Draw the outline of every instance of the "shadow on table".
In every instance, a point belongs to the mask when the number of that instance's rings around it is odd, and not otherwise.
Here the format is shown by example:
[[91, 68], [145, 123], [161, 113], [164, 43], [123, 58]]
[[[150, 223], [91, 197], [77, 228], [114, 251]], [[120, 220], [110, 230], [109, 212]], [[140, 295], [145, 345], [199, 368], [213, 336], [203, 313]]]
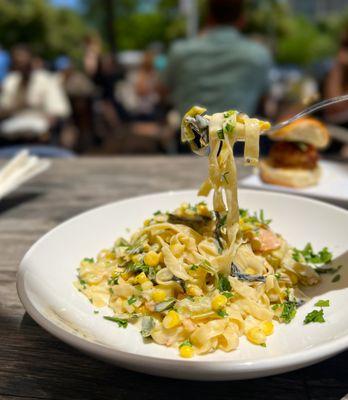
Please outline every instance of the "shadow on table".
[[16, 388], [16, 395], [21, 396], [28, 395], [48, 399], [109, 399], [132, 399], [141, 400], [154, 399], [158, 400], [187, 399], [200, 399], [209, 400], [238, 398], [238, 400], [263, 399], [294, 399], [299, 400], [313, 398], [320, 400], [338, 399], [348, 392], [348, 386], [345, 369], [347, 362], [347, 353], [313, 367], [277, 376], [247, 381], [215, 382], [207, 382], [185, 381], [156, 377], [122, 369], [91, 358], [81, 353], [50, 335], [34, 322], [29, 315], [25, 313], [19, 328], [23, 348], [20, 358], [20, 363], [13, 372], [11, 386]]
[[25, 203], [29, 202], [38, 198], [44, 193], [40, 192], [28, 192], [30, 193], [25, 193], [13, 194], [0, 200], [0, 214], [4, 213]]

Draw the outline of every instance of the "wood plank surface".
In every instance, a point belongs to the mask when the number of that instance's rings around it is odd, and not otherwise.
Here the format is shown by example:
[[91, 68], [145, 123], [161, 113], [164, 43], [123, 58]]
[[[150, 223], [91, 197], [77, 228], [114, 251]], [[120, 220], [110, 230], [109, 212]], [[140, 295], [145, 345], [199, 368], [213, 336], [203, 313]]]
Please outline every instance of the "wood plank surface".
[[[195, 188], [206, 174], [206, 160], [190, 157], [119, 157], [115, 158], [84, 158], [54, 161], [50, 170], [24, 186], [9, 197], [0, 202], [0, 400], [15, 399], [149, 399], [255, 399], [295, 399], [338, 400], [348, 393], [347, 352], [311, 367], [277, 376], [249, 381], [225, 382], [187, 382], [149, 376], [121, 369], [93, 359], [64, 344], [46, 332], [26, 314], [17, 296], [15, 284], [17, 266], [28, 248], [43, 234], [64, 220], [93, 207], [127, 197], [165, 190]], [[239, 173], [243, 176], [246, 172], [242, 167]]]

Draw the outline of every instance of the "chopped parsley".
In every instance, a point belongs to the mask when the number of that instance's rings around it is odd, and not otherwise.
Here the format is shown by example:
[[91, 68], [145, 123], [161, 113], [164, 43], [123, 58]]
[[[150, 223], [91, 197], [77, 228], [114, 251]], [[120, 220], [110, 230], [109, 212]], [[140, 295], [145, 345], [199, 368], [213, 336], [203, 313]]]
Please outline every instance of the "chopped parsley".
[[157, 216], [162, 214], [163, 213], [159, 210], [158, 210], [152, 214], [155, 216]]
[[223, 134], [227, 134], [232, 133], [235, 127], [232, 123], [228, 122], [226, 122], [226, 123], [223, 127]]
[[305, 262], [317, 265], [324, 264], [326, 264], [332, 261], [332, 253], [327, 249], [329, 248], [325, 247], [317, 253], [314, 252], [311, 243], [307, 243], [303, 250], [301, 250], [294, 248], [293, 253], [293, 259], [298, 262]]
[[262, 225], [268, 225], [273, 221], [270, 219], [266, 219], [264, 214], [264, 210], [262, 209], [260, 210], [258, 215], [255, 211], [253, 215], [249, 214], [249, 210], [245, 209], [239, 209], [239, 217], [243, 219], [245, 223], [252, 223]]
[[331, 281], [332, 283], [336, 283], [337, 282], [341, 279], [341, 275], [340, 274], [336, 274], [338, 275], [335, 275]]
[[221, 293], [223, 295], [228, 299], [233, 297], [233, 293], [232, 293], [228, 291], [225, 291]]
[[126, 272], [131, 272], [138, 273], [143, 272], [146, 274], [150, 273], [149, 272], [149, 267], [146, 265], [142, 263], [140, 263], [128, 262], [126, 265]]
[[222, 275], [219, 275], [218, 280], [217, 287], [220, 292], [230, 292], [231, 290], [231, 285], [227, 277]]
[[199, 265], [193, 264], [192, 266], [191, 264], [190, 270], [194, 271], [198, 269], [199, 267]]
[[314, 310], [306, 315], [306, 316], [303, 322], [305, 323], [303, 324], [316, 323], [324, 323], [325, 321], [324, 315], [323, 313], [323, 309], [319, 309], [321, 310]]
[[85, 289], [87, 285], [87, 282], [84, 280], [79, 278], [79, 282], [83, 287]]
[[119, 276], [114, 276], [116, 277], [112, 277], [108, 280], [108, 284], [111, 285], [117, 285], [118, 283]]
[[127, 301], [128, 304], [130, 305], [134, 304], [137, 300], [135, 296], [134, 295], [130, 297]]
[[314, 304], [316, 305], [314, 306], [319, 307], [329, 307], [330, 305], [330, 301], [328, 300], [320, 300]]
[[229, 110], [223, 113], [224, 118], [228, 118], [235, 114], [237, 112], [234, 110]]
[[192, 344], [191, 343], [188, 339], [186, 340], [179, 345], [179, 349], [180, 348], [184, 346], [188, 346], [192, 347]]
[[261, 343], [260, 346], [263, 347], [267, 347], [266, 343]]
[[223, 129], [219, 129], [217, 132], [217, 135], [220, 140], [223, 140], [224, 138], [224, 133]]
[[278, 281], [281, 277], [281, 274], [280, 273], [276, 273], [277, 274], [274, 274], [275, 277]]
[[[294, 301], [289, 301], [289, 300], [281, 304], [283, 308], [282, 307], [282, 312], [280, 316], [286, 324], [290, 323], [292, 319], [296, 316], [297, 310], [297, 303]], [[275, 309], [274, 306], [271, 308]]]
[[98, 310], [94, 310], [94, 314], [99, 314], [99, 311]]
[[216, 314], [222, 318], [226, 317], [228, 314], [225, 310], [219, 309], [221, 310], [216, 311]]
[[105, 319], [109, 321], [117, 323], [118, 326], [124, 328], [126, 328], [128, 325], [128, 321], [125, 319], [123, 319], [115, 317], [104, 316], [104, 320]]
[[81, 261], [85, 262], [94, 263], [94, 258], [85, 258]]
[[244, 218], [248, 216], [248, 210], [246, 209], [239, 208], [239, 216], [242, 218]]

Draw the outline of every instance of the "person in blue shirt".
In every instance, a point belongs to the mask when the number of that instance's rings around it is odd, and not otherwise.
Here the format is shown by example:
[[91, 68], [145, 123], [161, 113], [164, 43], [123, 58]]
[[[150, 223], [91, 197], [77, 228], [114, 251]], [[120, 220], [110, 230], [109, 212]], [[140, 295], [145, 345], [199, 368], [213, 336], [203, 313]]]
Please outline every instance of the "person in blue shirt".
[[199, 36], [174, 43], [169, 52], [168, 63], [164, 76], [164, 81], [174, 106], [182, 115], [192, 106], [196, 104], [206, 107], [209, 114], [230, 109], [237, 109], [250, 115], [255, 113], [260, 100], [267, 90], [268, 86], [268, 76], [272, 63], [272, 58], [267, 48], [261, 44], [250, 40], [239, 31], [243, 23], [243, 0], [208, 0], [208, 19], [205, 27]]
[[0, 47], [0, 84], [6, 76], [8, 72], [10, 64], [10, 57], [7, 51]]

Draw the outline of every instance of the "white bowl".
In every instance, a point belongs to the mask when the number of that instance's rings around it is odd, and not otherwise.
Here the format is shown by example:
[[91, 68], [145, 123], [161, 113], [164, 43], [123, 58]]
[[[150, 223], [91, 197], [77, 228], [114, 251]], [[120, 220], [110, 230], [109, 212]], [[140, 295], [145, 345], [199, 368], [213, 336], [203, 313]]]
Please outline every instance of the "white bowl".
[[[127, 228], [132, 230], [140, 226], [145, 219], [158, 209], [171, 210], [184, 201], [194, 203], [198, 201], [195, 191], [188, 191], [161, 193], [121, 201], [91, 210], [60, 225], [45, 235], [27, 252], [20, 265], [17, 281], [17, 287], [20, 298], [26, 310], [43, 328], [67, 343], [93, 356], [126, 368], [151, 374], [184, 379], [209, 380], [224, 380], [245, 379], [271, 375], [300, 368], [322, 360], [348, 348], [348, 314], [346, 310], [348, 302], [348, 248], [347, 243], [348, 211], [317, 201], [299, 197], [275, 193], [249, 190], [239, 190], [239, 206], [255, 211], [264, 208], [265, 216], [274, 219], [271, 226], [292, 244], [301, 248], [310, 241], [316, 250], [328, 245], [334, 255], [334, 265], [344, 265], [340, 271], [341, 279], [332, 284], [332, 275], [325, 275], [320, 285], [308, 291], [314, 298], [298, 310], [296, 318], [288, 325], [277, 325], [274, 334], [268, 338], [267, 347], [254, 346], [241, 337], [239, 349], [228, 354], [221, 351], [187, 360], [180, 358], [176, 349], [168, 348], [152, 343], [143, 343], [137, 327], [130, 325], [125, 330], [102, 318], [104, 310], [94, 315], [94, 308], [85, 297], [74, 288], [72, 283], [75, 279], [77, 266], [82, 258], [95, 256], [100, 249], [111, 246], [118, 236], [128, 235]], [[313, 309], [314, 303], [319, 299], [330, 299], [330, 307], [325, 309], [326, 323], [303, 324], [304, 316]]]

